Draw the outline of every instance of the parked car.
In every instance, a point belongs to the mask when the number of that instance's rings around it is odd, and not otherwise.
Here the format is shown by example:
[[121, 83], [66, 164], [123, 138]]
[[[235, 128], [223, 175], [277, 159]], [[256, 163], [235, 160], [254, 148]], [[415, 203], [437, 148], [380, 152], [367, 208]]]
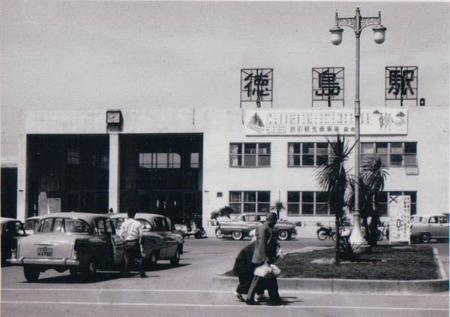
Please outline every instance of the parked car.
[[39, 224], [39, 222], [42, 218], [44, 216], [33, 216], [31, 217], [30, 217], [25, 220], [25, 224], [24, 224], [27, 235], [33, 234]]
[[34, 234], [20, 239], [18, 243], [17, 253], [13, 254], [9, 262], [14, 265], [23, 266], [25, 278], [30, 282], [38, 280], [40, 273], [50, 269], [54, 269], [59, 272], [63, 272], [69, 269], [72, 277], [80, 273], [85, 280], [95, 276], [97, 269], [109, 270], [122, 268], [123, 260], [123, 241], [116, 233], [111, 219], [106, 215], [101, 214], [70, 212], [60, 212], [43, 216]]
[[[265, 221], [266, 213], [243, 213], [238, 215], [230, 221], [220, 223], [216, 229], [216, 237], [221, 238], [225, 237], [230, 236], [235, 240], [240, 240], [250, 235], [250, 232], [256, 228], [259, 224]], [[291, 222], [284, 220], [280, 220], [275, 224], [274, 230], [277, 235], [278, 239], [284, 241], [295, 237], [296, 233], [295, 224]]]
[[6, 265], [6, 260], [11, 257], [12, 253], [16, 252], [17, 246], [17, 242], [19, 238], [26, 236], [26, 232], [22, 222], [16, 219], [12, 218], [4, 218], [0, 218], [1, 234], [1, 264], [2, 266]]
[[[148, 265], [156, 265], [158, 260], [170, 260], [172, 265], [178, 265], [184, 250], [184, 240], [181, 234], [174, 232], [174, 228], [170, 219], [162, 215], [149, 213], [137, 213], [134, 218], [141, 222], [143, 233], [142, 242], [143, 248], [142, 252], [144, 259]], [[120, 232], [120, 227], [128, 215], [124, 213], [122, 213], [111, 215], [116, 229]]]
[[449, 239], [449, 229], [448, 214], [431, 214], [433, 215], [413, 216], [411, 220], [411, 241], [419, 241], [423, 243], [429, 243], [433, 238], [438, 239]]

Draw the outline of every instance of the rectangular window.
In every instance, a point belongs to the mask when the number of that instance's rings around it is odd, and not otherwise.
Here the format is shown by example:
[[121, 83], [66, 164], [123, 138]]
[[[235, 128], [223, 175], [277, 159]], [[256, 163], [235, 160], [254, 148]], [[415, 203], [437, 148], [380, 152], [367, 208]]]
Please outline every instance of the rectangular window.
[[388, 167], [413, 167], [417, 166], [417, 142], [361, 142], [361, 159], [364, 160], [371, 158], [379, 157], [381, 159], [383, 166]]
[[200, 164], [199, 153], [191, 153], [190, 156], [190, 167], [193, 168], [199, 168]]
[[326, 164], [330, 161], [331, 157], [330, 145], [327, 143], [317, 143], [310, 142], [306, 143], [288, 143], [288, 167], [314, 167]]
[[306, 191], [302, 192], [292, 191], [288, 191], [287, 196], [288, 197], [287, 210], [289, 216], [310, 215], [326, 216], [331, 214], [328, 202], [328, 196], [326, 192], [320, 192]]
[[270, 167], [271, 155], [271, 147], [270, 143], [230, 143], [230, 167]]
[[139, 153], [139, 167], [142, 168], [152, 169], [157, 168], [181, 168], [181, 158], [180, 154], [176, 153]]
[[235, 213], [250, 212], [268, 212], [270, 209], [270, 191], [229, 191], [229, 206], [233, 209]]

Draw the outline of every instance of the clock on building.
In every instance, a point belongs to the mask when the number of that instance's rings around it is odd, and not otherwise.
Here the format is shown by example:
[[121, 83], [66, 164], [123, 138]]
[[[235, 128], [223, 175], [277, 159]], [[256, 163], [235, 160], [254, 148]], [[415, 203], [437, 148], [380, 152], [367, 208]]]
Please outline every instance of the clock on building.
[[123, 123], [123, 119], [122, 114], [120, 110], [108, 110], [106, 113], [106, 119], [107, 131], [113, 132], [114, 131], [118, 132], [122, 130]]

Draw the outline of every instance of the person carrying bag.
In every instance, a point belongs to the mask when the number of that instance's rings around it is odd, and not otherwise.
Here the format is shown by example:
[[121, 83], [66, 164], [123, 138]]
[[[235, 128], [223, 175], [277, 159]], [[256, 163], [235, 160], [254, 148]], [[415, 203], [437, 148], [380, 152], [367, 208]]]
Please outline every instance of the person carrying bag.
[[278, 243], [276, 235], [273, 231], [273, 229], [277, 221], [277, 215], [274, 213], [268, 213], [265, 222], [259, 225], [256, 229], [256, 243], [252, 258], [252, 263], [255, 268], [254, 270], [253, 277], [247, 296], [246, 302], [248, 305], [252, 305], [256, 304], [254, 297], [257, 289], [267, 289], [269, 293], [269, 299], [268, 304], [273, 305], [281, 305], [286, 303], [279, 297], [277, 278], [280, 272], [279, 268], [273, 264], [277, 257]]

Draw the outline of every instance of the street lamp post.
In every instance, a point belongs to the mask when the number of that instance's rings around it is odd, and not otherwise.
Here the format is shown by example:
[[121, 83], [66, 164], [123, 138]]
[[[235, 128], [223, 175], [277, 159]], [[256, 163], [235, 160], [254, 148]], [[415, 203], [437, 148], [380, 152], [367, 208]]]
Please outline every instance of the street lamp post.
[[342, 18], [338, 17], [338, 13], [336, 11], [336, 24], [330, 31], [332, 44], [339, 45], [342, 41], [342, 34], [343, 30], [341, 26], [351, 27], [354, 30], [356, 39], [356, 65], [355, 88], [355, 105], [354, 109], [355, 123], [355, 178], [356, 182], [355, 191], [355, 197], [353, 217], [353, 229], [349, 241], [352, 246], [353, 251], [357, 253], [361, 252], [361, 247], [365, 244], [365, 240], [362, 235], [360, 220], [359, 193], [360, 161], [360, 76], [360, 34], [364, 28], [374, 25], [374, 39], [377, 44], [382, 44], [384, 41], [386, 28], [381, 25], [381, 15], [380, 11], [377, 17], [362, 17], [359, 8], [357, 8], [355, 16]]

